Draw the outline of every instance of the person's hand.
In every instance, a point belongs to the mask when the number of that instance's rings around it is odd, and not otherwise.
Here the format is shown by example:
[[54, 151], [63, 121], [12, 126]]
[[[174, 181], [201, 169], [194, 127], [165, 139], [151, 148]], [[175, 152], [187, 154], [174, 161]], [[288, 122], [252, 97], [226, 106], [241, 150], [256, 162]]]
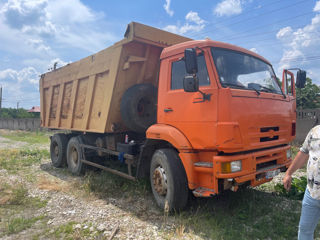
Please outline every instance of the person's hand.
[[291, 187], [292, 177], [291, 175], [287, 175], [287, 173], [283, 179], [283, 183], [284, 187], [287, 191], [289, 191]]

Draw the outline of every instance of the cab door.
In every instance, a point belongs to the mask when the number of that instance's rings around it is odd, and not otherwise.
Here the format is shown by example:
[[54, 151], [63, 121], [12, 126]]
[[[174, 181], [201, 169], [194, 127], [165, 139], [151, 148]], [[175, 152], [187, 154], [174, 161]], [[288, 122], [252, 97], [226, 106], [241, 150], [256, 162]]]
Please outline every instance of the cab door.
[[170, 125], [178, 129], [187, 137], [194, 148], [209, 148], [213, 146], [213, 140], [214, 122], [216, 122], [217, 102], [217, 91], [213, 77], [212, 63], [210, 62], [209, 53], [205, 51], [203, 52], [199, 52], [197, 57], [198, 65], [198, 71], [197, 76], [199, 80], [200, 91], [207, 94], [210, 94], [210, 100], [204, 100], [202, 94], [199, 92], [190, 93], [183, 90], [183, 78], [187, 75], [183, 58], [183, 53], [167, 59], [162, 60], [159, 81], [158, 117], [158, 122], [161, 123]]

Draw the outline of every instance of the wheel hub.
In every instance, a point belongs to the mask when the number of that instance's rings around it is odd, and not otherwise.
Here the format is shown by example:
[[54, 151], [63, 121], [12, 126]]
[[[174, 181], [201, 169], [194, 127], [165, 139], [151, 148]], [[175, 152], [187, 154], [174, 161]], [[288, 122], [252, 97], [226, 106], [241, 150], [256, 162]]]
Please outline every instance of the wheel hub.
[[58, 156], [59, 154], [59, 148], [57, 144], [54, 148], [54, 152], [55, 156]]
[[72, 160], [76, 165], [78, 161], [78, 154], [76, 149], [74, 148], [73, 147], [72, 154]]
[[153, 175], [153, 184], [154, 188], [158, 194], [162, 196], [166, 195], [167, 191], [167, 177], [164, 169], [160, 166], [159, 166], [154, 170]]

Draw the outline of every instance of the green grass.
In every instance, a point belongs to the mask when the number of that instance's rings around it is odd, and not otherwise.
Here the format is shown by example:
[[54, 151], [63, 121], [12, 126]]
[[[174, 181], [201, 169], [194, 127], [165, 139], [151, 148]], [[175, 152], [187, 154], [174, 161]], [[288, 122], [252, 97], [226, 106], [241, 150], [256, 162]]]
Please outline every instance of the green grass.
[[[75, 225], [79, 224], [79, 223], [72, 221], [65, 224], [59, 226], [53, 229], [47, 229], [43, 232], [34, 236], [33, 235], [33, 239], [39, 239], [40, 235], [42, 240], [44, 238], [47, 239], [65, 239], [69, 240], [78, 239], [96, 239], [100, 233], [94, 226], [92, 233], [89, 228], [93, 226], [92, 223], [84, 223], [80, 224], [82, 228], [75, 229]], [[85, 225], [88, 227], [84, 228], [84, 226]], [[99, 238], [97, 239], [102, 239], [103, 238]]]
[[10, 219], [7, 224], [7, 228], [5, 232], [7, 235], [18, 233], [24, 230], [32, 227], [34, 223], [45, 218], [44, 216], [40, 216], [36, 217], [26, 218], [21, 217]]
[[[175, 239], [184, 234], [191, 234], [191, 236], [199, 236], [205, 239], [230, 240], [237, 239], [296, 239], [301, 208], [301, 201], [295, 198], [280, 193], [271, 182], [254, 189], [250, 188], [233, 193], [229, 192], [207, 199], [196, 198], [192, 200], [188, 209], [179, 213], [175, 213], [167, 218], [173, 221], [167, 221], [173, 223], [174, 229], [170, 230], [163, 229], [163, 237], [169, 239]], [[79, 185], [85, 195], [92, 194], [100, 198], [112, 197], [116, 200], [117, 206], [146, 221], [163, 221], [163, 224], [167, 223], [162, 212], [140, 211], [141, 199], [151, 199], [152, 195], [149, 183], [145, 181], [133, 182], [103, 171], [88, 171]], [[41, 220], [34, 216], [28, 218], [18, 215], [23, 212], [38, 209], [44, 206], [48, 203], [37, 198], [29, 197], [23, 185], [11, 186], [0, 184], [0, 201], [6, 194], [11, 197], [4, 205], [0, 205], [0, 229], [9, 234], [18, 232], [33, 226], [35, 222]], [[0, 150], [0, 169], [5, 169], [13, 173], [32, 165], [40, 163], [42, 158], [49, 158], [49, 152], [45, 150]], [[88, 228], [74, 229], [76, 222], [70, 222], [52, 229], [44, 227], [40, 235], [35, 235], [34, 239], [40, 238], [67, 239], [85, 239], [92, 236]], [[293, 147], [293, 156], [298, 152], [299, 147]], [[39, 140], [25, 140], [34, 143]], [[318, 226], [316, 233], [319, 235], [320, 230]], [[300, 181], [295, 184], [300, 188]], [[62, 173], [65, 169], [58, 169]], [[28, 138], [32, 135], [27, 132]]]
[[1, 150], [0, 151], [0, 169], [4, 169], [15, 172], [20, 169], [26, 167], [30, 166], [34, 164], [40, 163], [42, 158], [49, 158], [49, 154], [48, 150], [24, 149], [3, 149]]
[[[34, 223], [45, 218], [44, 216], [32, 216], [35, 211], [46, 206], [47, 201], [41, 199], [37, 197], [28, 196], [28, 192], [23, 184], [19, 184], [11, 185], [2, 183], [0, 186], [0, 237], [6, 235], [14, 234], [22, 231], [33, 226]], [[31, 217], [25, 217], [26, 215]]]
[[6, 132], [0, 135], [1, 136], [10, 140], [26, 142], [30, 144], [49, 144], [50, 142], [49, 136], [48, 132], [44, 132], [38, 131], [34, 132], [22, 131], [9, 131], [11, 132]]
[[298, 229], [297, 228], [300, 215], [301, 202], [297, 201], [289, 201], [285, 198], [269, 193], [261, 192], [254, 189], [247, 189], [235, 193], [231, 192], [226, 193], [211, 199], [195, 199], [189, 210], [175, 214], [175, 220], [178, 226], [185, 225], [186, 232], [190, 231], [205, 238], [229, 240], [238, 239], [296, 239]]
[[149, 183], [143, 180], [133, 182], [135, 181], [128, 180], [119, 176], [103, 171], [96, 172], [94, 171], [88, 171], [84, 178], [84, 183], [81, 187], [87, 192], [93, 193], [101, 197], [111, 196], [116, 197], [143, 196], [150, 193], [151, 189]]
[[46, 206], [47, 203], [48, 202], [37, 197], [32, 197], [28, 196], [28, 191], [23, 184], [18, 183], [13, 186], [6, 184], [2, 183], [1, 185], [0, 183], [0, 199], [2, 199], [2, 201], [0, 201], [0, 208], [7, 208], [7, 209], [11, 207], [13, 208], [17, 206], [22, 206], [25, 208], [41, 208]]

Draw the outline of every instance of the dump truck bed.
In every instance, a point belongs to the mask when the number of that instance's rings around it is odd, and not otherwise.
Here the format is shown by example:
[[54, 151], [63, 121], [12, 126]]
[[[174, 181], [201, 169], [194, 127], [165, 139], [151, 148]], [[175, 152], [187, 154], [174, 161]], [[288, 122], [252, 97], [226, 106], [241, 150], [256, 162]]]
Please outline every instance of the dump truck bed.
[[143, 83], [151, 83], [155, 86], [157, 86], [159, 67], [159, 58], [163, 48], [179, 43], [191, 40], [191, 39], [164, 31], [138, 23], [133, 22], [128, 25], [124, 39], [101, 51], [78, 61], [44, 74], [40, 77], [41, 126], [47, 128], [89, 132], [106, 133], [126, 131], [127, 130], [121, 119], [120, 108], [121, 97], [128, 88], [136, 84]]

